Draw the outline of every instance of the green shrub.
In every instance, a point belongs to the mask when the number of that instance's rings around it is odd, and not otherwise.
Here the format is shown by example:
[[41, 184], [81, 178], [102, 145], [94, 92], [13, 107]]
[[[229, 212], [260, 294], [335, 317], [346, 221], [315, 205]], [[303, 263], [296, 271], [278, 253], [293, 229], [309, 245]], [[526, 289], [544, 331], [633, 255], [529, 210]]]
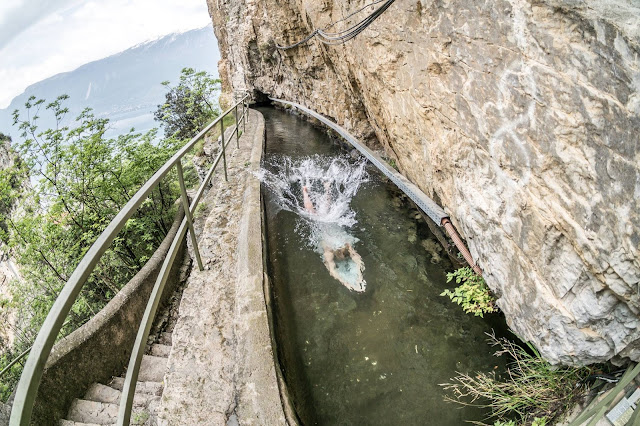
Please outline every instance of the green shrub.
[[460, 373], [449, 383], [440, 385], [447, 391], [446, 400], [462, 404], [492, 409], [491, 417], [497, 420], [494, 426], [510, 426], [521, 425], [543, 426], [549, 424], [572, 406], [583, 394], [585, 388], [576, 386], [592, 373], [592, 367], [561, 367], [553, 366], [543, 359], [534, 347], [528, 343], [528, 350], [506, 339], [489, 335], [491, 344], [498, 348], [496, 356], [506, 355], [511, 359], [503, 378], [497, 377], [495, 373], [477, 372], [471, 375]]
[[447, 273], [447, 282], [451, 282], [454, 279], [459, 286], [451, 290], [447, 289], [441, 293], [441, 296], [448, 296], [454, 302], [461, 306], [466, 313], [472, 313], [476, 316], [483, 317], [485, 313], [492, 313], [497, 311], [495, 304], [495, 298], [482, 277], [474, 273], [472, 269], [468, 267], [462, 267], [451, 273]]
[[189, 140], [221, 113], [213, 101], [213, 97], [220, 91], [221, 81], [202, 71], [198, 72], [191, 68], [183, 68], [178, 85], [172, 87], [169, 81], [161, 82], [169, 91], [165, 94], [165, 103], [159, 105], [154, 114], [155, 120], [161, 123], [164, 128], [165, 137], [174, 137]]
[[[0, 301], [0, 329], [9, 325], [3, 315], [10, 310], [18, 321], [12, 325], [20, 345], [10, 348], [0, 341], [0, 370], [10, 363], [13, 358], [32, 343], [53, 304], [78, 264], [109, 223], [145, 182], [184, 144], [173, 137], [157, 141], [155, 129], [143, 135], [130, 131], [114, 139], [105, 137], [110, 120], [95, 117], [90, 109], [86, 109], [66, 127], [61, 123], [68, 111], [65, 105], [68, 95], [61, 95], [52, 102], [30, 97], [23, 111], [16, 110], [13, 115], [15, 124], [22, 133], [15, 146], [20, 158], [13, 166], [0, 169], [0, 240], [6, 244], [19, 265], [22, 279], [12, 281], [8, 287], [11, 297]], [[85, 323], [105, 306], [112, 298], [143, 266], [159, 246], [172, 225], [175, 212], [175, 201], [180, 195], [176, 172], [173, 168], [142, 203], [115, 238], [85, 282], [63, 325], [58, 338], [65, 336]], [[23, 367], [17, 363], [0, 378], [0, 402], [4, 402], [11, 393]], [[57, 124], [51, 129], [41, 130], [38, 126], [38, 116], [51, 113]], [[198, 181], [192, 166], [185, 169], [185, 182], [189, 187]], [[32, 185], [18, 184], [27, 181]]]

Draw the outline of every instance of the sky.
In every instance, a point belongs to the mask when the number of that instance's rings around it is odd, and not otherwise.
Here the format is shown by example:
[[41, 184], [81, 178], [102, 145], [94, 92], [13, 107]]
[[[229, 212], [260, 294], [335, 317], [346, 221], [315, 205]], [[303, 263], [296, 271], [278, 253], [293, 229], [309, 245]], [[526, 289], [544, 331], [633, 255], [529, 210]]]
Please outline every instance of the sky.
[[181, 32], [211, 24], [205, 0], [13, 0], [0, 2], [0, 108], [6, 108], [14, 97], [22, 93], [27, 86], [59, 73], [73, 70], [83, 64], [112, 55], [140, 43], [174, 32]]

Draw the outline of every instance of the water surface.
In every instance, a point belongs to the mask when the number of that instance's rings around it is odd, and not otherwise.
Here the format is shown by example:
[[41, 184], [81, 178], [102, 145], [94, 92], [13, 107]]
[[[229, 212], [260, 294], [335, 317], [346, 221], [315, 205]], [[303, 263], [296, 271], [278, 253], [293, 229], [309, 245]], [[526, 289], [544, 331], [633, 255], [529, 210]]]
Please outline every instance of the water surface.
[[[417, 219], [417, 213], [392, 184], [372, 167], [362, 165], [362, 160], [348, 158], [322, 131], [296, 117], [271, 108], [264, 108], [260, 111], [265, 115], [267, 138], [263, 192], [266, 200], [268, 252], [279, 360], [300, 421], [306, 425], [458, 425], [466, 421], [484, 419], [486, 412], [445, 402], [439, 384], [449, 381], [456, 371], [468, 372], [501, 369], [484, 333], [504, 326], [496, 315], [488, 321], [468, 315], [440, 294], [447, 286], [446, 275], [453, 267], [425, 223]], [[324, 242], [334, 236], [333, 248], [348, 243], [361, 259], [364, 288], [353, 288], [331, 276], [325, 257]], [[346, 166], [341, 170], [351, 177], [361, 168], [366, 171], [355, 179], [339, 179], [329, 170], [336, 162]], [[307, 186], [314, 211], [304, 207], [302, 186]], [[331, 193], [329, 207], [338, 210], [333, 212], [321, 205], [326, 192]], [[335, 261], [338, 269], [353, 256], [347, 255]], [[353, 195], [345, 185], [356, 185], [357, 189]], [[344, 274], [355, 273], [353, 267]]]

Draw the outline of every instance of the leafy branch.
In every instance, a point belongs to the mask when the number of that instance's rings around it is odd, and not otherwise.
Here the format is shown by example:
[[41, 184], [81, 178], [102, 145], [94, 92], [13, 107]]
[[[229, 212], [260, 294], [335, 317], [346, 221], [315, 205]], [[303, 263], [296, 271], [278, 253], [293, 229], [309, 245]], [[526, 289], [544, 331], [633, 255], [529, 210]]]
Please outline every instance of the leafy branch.
[[447, 289], [442, 292], [440, 296], [447, 296], [454, 302], [461, 306], [466, 313], [472, 313], [476, 316], [483, 317], [485, 313], [491, 313], [499, 311], [495, 304], [495, 298], [482, 277], [478, 275], [469, 267], [462, 267], [451, 273], [447, 273], [447, 284], [455, 279], [456, 284], [460, 284], [452, 290]]

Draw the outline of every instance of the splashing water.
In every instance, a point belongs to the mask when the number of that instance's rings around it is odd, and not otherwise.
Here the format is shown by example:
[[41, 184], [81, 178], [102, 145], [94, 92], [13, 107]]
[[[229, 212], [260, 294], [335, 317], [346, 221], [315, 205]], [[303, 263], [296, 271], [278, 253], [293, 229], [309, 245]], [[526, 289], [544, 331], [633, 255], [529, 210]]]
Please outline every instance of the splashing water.
[[[280, 208], [296, 213], [309, 228], [309, 243], [321, 256], [331, 276], [351, 290], [362, 292], [367, 288], [363, 276], [364, 265], [360, 256], [355, 250], [354, 245], [359, 241], [346, 230], [357, 223], [355, 213], [350, 207], [350, 203], [362, 183], [367, 182], [368, 178], [365, 168], [367, 162], [363, 161], [354, 164], [346, 157], [322, 157], [317, 155], [294, 160], [288, 157], [274, 158], [268, 163], [271, 170], [261, 169], [256, 176], [273, 192]], [[305, 204], [304, 188], [309, 198]]]
[[[350, 207], [350, 202], [362, 183], [367, 182], [368, 176], [365, 169], [366, 161], [353, 164], [345, 157], [322, 157], [317, 155], [294, 160], [288, 157], [275, 158], [269, 162], [269, 167], [273, 172], [262, 168], [256, 176], [277, 196], [278, 204], [283, 208], [313, 222], [333, 224], [345, 227], [351, 227], [356, 223], [355, 214]], [[306, 186], [310, 198], [315, 208], [315, 212], [311, 212], [305, 209], [302, 191], [302, 186]]]

